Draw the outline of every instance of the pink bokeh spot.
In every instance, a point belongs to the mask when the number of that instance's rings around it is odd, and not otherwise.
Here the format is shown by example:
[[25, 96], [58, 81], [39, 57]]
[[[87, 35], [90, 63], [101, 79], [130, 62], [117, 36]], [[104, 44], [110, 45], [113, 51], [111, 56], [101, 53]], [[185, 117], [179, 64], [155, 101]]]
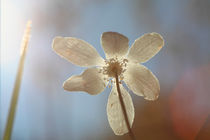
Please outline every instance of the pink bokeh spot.
[[207, 118], [210, 113], [210, 65], [209, 65], [198, 68], [188, 71], [185, 72], [183, 76], [178, 82], [178, 83], [172, 93], [169, 100], [170, 102], [170, 106], [171, 114], [174, 130], [179, 137], [184, 140], [194, 140], [205, 122]]

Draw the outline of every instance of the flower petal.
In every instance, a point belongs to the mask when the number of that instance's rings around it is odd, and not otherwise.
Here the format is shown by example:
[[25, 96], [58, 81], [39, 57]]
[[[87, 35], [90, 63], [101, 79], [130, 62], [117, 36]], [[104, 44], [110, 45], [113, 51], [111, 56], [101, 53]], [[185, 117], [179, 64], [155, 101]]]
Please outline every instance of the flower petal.
[[104, 61], [102, 57], [100, 57], [100, 56], [94, 47], [93, 47], [88, 43], [82, 40], [76, 38], [70, 37], [55, 37], [53, 41], [52, 46], [55, 52], [62, 57], [63, 57], [68, 60], [72, 63], [76, 65], [87, 67], [88, 66], [98, 66], [102, 65]]
[[68, 91], [84, 91], [92, 95], [95, 95], [102, 92], [105, 89], [106, 85], [107, 82], [103, 79], [103, 76], [100, 72], [99, 74], [99, 69], [95, 68], [88, 68], [80, 75], [75, 75], [66, 80], [63, 85], [63, 88]]
[[[113, 87], [108, 99], [107, 110], [107, 114], [109, 123], [112, 129], [116, 135], [122, 135], [128, 132], [127, 126], [125, 121], [123, 113], [121, 107], [116, 86]], [[126, 110], [128, 117], [128, 118], [129, 121], [131, 128], [134, 120], [134, 108], [133, 103], [131, 97], [128, 92], [124, 89], [124, 87], [120, 85], [120, 87], [122, 95]]]
[[129, 42], [128, 38], [123, 35], [116, 32], [104, 32], [101, 37], [101, 44], [105, 52], [106, 56], [107, 59], [108, 57], [108, 59], [116, 56], [121, 57], [125, 55], [126, 53], [127, 55], [128, 47], [129, 47], [128, 42]]
[[155, 100], [158, 98], [160, 89], [159, 81], [158, 80], [152, 72], [148, 69], [145, 66], [141, 65], [134, 63], [136, 64], [129, 64], [127, 69], [125, 72], [124, 80], [127, 85], [135, 94], [140, 96], [144, 96], [145, 99], [150, 100]]
[[135, 40], [135, 41], [132, 46], [129, 52], [128, 57], [129, 59], [135, 62], [142, 63], [147, 61], [151, 58], [156, 54], [158, 53], [160, 49], [164, 46], [164, 41], [161, 35], [157, 33], [148, 33]]

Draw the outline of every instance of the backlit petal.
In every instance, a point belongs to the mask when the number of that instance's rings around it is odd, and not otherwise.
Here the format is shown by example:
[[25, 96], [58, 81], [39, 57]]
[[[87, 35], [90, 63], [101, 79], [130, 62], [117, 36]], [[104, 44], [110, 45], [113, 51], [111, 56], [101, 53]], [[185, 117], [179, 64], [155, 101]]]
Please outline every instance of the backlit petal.
[[[128, 132], [127, 126], [125, 121], [123, 113], [121, 107], [119, 99], [117, 90], [115, 85], [113, 85], [113, 87], [108, 99], [107, 110], [107, 114], [109, 123], [112, 129], [116, 135], [122, 135]], [[126, 110], [129, 122], [131, 127], [132, 127], [133, 122], [134, 118], [134, 108], [131, 96], [129, 94], [123, 87], [123, 86], [120, 85], [120, 88], [122, 95]]]
[[129, 64], [127, 70], [125, 71], [125, 75], [124, 80], [127, 85], [135, 94], [140, 96], [144, 96], [145, 99], [150, 100], [155, 100], [158, 98], [160, 89], [159, 82], [158, 80], [152, 72], [144, 66], [143, 65], [135, 64]]
[[102, 65], [104, 61], [102, 57], [100, 57], [100, 56], [94, 47], [93, 47], [88, 43], [82, 40], [76, 38], [70, 37], [55, 37], [55, 38], [53, 41], [53, 42], [52, 46], [55, 52], [62, 57], [63, 57], [68, 60], [72, 63], [76, 65], [87, 67], [90, 66], [98, 66]]
[[121, 57], [127, 54], [128, 48], [129, 47], [128, 42], [129, 42], [128, 38], [123, 35], [116, 32], [106, 32], [102, 34], [101, 39], [101, 44], [105, 52], [106, 56], [107, 59], [108, 57], [108, 59], [116, 56]]
[[99, 69], [95, 68], [88, 68], [80, 75], [75, 75], [71, 77], [67, 80], [64, 82], [63, 87], [65, 90], [70, 91], [84, 91], [92, 95], [95, 95], [102, 92], [105, 88], [106, 86], [106, 82], [103, 78], [103, 76], [100, 72], [99, 74]]
[[148, 33], [135, 40], [135, 41], [130, 50], [128, 56], [129, 59], [135, 62], [141, 63], [145, 62], [151, 58], [158, 53], [160, 49], [164, 46], [164, 41], [161, 35], [157, 33]]

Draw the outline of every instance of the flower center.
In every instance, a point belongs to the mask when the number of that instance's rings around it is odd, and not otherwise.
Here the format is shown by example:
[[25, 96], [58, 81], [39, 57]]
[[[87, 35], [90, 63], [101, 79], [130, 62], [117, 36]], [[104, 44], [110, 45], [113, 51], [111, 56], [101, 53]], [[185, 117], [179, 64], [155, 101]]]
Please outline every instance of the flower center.
[[116, 73], [120, 78], [121, 81], [123, 78], [123, 74], [126, 70], [126, 68], [128, 61], [127, 59], [118, 60], [118, 58], [116, 57], [114, 58], [112, 58], [108, 60], [105, 60], [105, 66], [101, 69], [103, 74], [111, 78], [115, 78], [116, 77]]

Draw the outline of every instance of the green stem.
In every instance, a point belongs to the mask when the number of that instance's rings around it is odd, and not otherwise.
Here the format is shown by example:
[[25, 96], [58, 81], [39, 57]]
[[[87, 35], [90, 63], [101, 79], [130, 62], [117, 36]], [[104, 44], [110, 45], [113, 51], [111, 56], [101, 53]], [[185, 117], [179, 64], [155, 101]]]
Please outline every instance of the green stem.
[[3, 138], [3, 140], [10, 140], [11, 138], [12, 131], [14, 122], [15, 115], [18, 101], [19, 93], [21, 82], [23, 72], [24, 64], [25, 57], [28, 44], [30, 32], [31, 21], [28, 21], [27, 26], [24, 37], [23, 42], [22, 48], [21, 55], [18, 67], [18, 71], [17, 73], [14, 87], [11, 99], [10, 107], [5, 130]]
[[8, 117], [5, 131], [4, 136], [4, 140], [9, 140], [11, 139], [11, 135], [13, 126], [14, 118], [16, 111], [18, 98], [19, 96], [19, 92], [21, 80], [22, 74], [23, 61], [20, 61], [19, 66], [18, 72], [16, 76], [15, 87], [14, 87], [11, 101]]
[[128, 116], [126, 110], [126, 109], [122, 96], [120, 89], [119, 83], [119, 79], [117, 74], [117, 72], [115, 76], [116, 80], [116, 85], [119, 97], [120, 104], [122, 109], [124, 118], [125, 120], [129, 135], [131, 139], [131, 140], [135, 140], [135, 138], [129, 123]]

